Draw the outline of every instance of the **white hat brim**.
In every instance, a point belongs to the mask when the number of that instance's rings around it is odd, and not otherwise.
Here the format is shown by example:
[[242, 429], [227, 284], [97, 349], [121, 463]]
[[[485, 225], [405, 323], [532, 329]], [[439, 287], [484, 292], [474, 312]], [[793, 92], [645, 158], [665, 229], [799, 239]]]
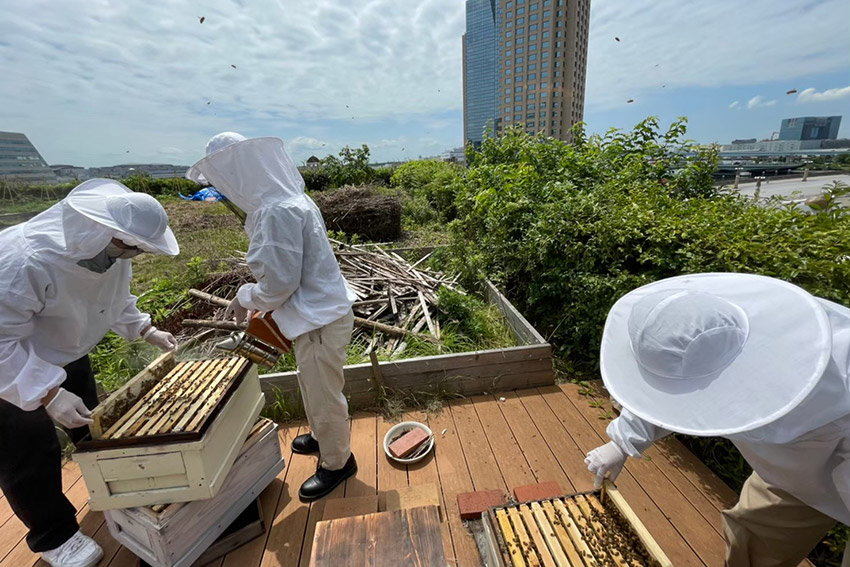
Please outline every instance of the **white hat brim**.
[[[783, 281], [758, 275], [725, 273], [707, 273], [670, 278], [641, 287], [622, 297], [609, 312], [604, 331], [600, 359], [602, 377], [606, 387], [614, 399], [640, 418], [671, 431], [698, 436], [721, 436], [752, 430], [772, 422], [791, 411], [805, 399], [823, 374], [830, 359], [832, 343], [828, 317], [816, 299], [800, 288]], [[746, 313], [749, 323], [749, 336], [739, 356], [727, 367], [715, 375], [688, 380], [665, 378], [654, 374], [641, 367], [633, 353], [629, 335], [628, 323], [632, 308], [642, 297], [657, 292], [683, 289], [711, 293], [738, 305]]]
[[[85, 182], [73, 190], [66, 199], [67, 204], [81, 214], [90, 219], [119, 233], [128, 234], [125, 229], [117, 224], [107, 209], [107, 197], [120, 195], [133, 192], [119, 183], [104, 179], [94, 179]], [[173, 256], [179, 255], [179, 245], [171, 228], [167, 226], [162, 235], [156, 238], [144, 238], [140, 236], [129, 234], [132, 238], [140, 242], [140, 247], [147, 252], [158, 253]]]

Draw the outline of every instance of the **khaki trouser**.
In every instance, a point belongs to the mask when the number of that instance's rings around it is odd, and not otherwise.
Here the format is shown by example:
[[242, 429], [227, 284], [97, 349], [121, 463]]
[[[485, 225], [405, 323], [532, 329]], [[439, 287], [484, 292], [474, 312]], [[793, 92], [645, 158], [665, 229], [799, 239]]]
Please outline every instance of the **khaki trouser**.
[[[810, 507], [786, 492], [768, 484], [754, 472], [745, 483], [738, 503], [730, 510], [726, 510], [722, 514], [727, 543], [727, 553], [726, 566], [731, 567], [797, 567], [832, 527], [836, 524], [835, 520]], [[846, 549], [842, 567], [850, 567], [850, 554]]]
[[350, 434], [348, 404], [343, 392], [344, 382], [343, 367], [346, 360], [346, 347], [351, 339], [354, 318], [353, 311], [330, 324], [298, 337], [293, 348], [298, 366], [298, 379], [306, 415], [314, 437], [319, 443], [321, 450], [321, 467], [330, 470], [338, 470], [344, 467], [350, 455]]

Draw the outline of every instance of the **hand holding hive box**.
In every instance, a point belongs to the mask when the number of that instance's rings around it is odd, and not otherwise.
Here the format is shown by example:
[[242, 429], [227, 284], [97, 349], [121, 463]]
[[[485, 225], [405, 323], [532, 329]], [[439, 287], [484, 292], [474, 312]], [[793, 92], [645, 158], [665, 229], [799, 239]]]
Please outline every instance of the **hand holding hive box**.
[[110, 397], [93, 412], [92, 439], [81, 442], [73, 459], [79, 463], [89, 492], [91, 510], [103, 510], [202, 500], [215, 496], [256, 420], [264, 404], [256, 367], [249, 361], [237, 358], [177, 362], [172, 352], [158, 359]]

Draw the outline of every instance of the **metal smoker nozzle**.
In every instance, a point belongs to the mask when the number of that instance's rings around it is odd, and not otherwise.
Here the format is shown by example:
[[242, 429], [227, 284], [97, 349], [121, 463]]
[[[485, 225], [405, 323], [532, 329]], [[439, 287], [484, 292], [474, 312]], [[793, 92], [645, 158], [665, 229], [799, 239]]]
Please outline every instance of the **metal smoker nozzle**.
[[281, 354], [278, 350], [249, 335], [244, 332], [234, 332], [227, 338], [215, 344], [215, 348], [224, 351], [229, 352], [248, 359], [255, 363], [263, 366], [269, 369], [273, 368], [280, 358]]

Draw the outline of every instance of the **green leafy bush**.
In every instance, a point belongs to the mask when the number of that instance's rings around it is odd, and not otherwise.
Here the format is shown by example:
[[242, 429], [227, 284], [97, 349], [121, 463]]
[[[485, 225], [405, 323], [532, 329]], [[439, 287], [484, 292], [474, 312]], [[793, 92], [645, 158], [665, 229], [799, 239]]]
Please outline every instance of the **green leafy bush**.
[[197, 191], [199, 187], [196, 183], [188, 179], [176, 177], [172, 178], [156, 179], [144, 174], [137, 173], [121, 180], [122, 183], [133, 191], [144, 192], [156, 197], [167, 196], [176, 196], [181, 193], [185, 195], [190, 195]]
[[[458, 178], [458, 168], [451, 164], [433, 160], [422, 160], [405, 163], [396, 169], [391, 180], [391, 185], [404, 189], [410, 202], [408, 209], [411, 216], [422, 225], [435, 220], [448, 221], [456, 217], [455, 200], [457, 188], [455, 184]], [[427, 207], [431, 208], [434, 212], [425, 211]]]
[[812, 215], [775, 203], [767, 208], [739, 196], [716, 193], [709, 175], [715, 155], [683, 143], [684, 125], [679, 121], [663, 134], [654, 119], [648, 119], [631, 132], [612, 131], [604, 136], [586, 137], [578, 130], [575, 145], [512, 131], [502, 138], [486, 140], [457, 184], [458, 219], [452, 223], [448, 262], [470, 284], [489, 276], [507, 289], [512, 300], [555, 345], [576, 371], [595, 374], [603, 325], [610, 307], [623, 294], [646, 283], [684, 273], [723, 271], [758, 273], [791, 281], [822, 297], [850, 306], [849, 219], [826, 215]]
[[306, 190], [310, 192], [318, 192], [326, 190], [330, 185], [330, 178], [326, 170], [322, 168], [318, 168], [316, 169], [304, 169], [301, 173], [302, 177], [304, 178]]

